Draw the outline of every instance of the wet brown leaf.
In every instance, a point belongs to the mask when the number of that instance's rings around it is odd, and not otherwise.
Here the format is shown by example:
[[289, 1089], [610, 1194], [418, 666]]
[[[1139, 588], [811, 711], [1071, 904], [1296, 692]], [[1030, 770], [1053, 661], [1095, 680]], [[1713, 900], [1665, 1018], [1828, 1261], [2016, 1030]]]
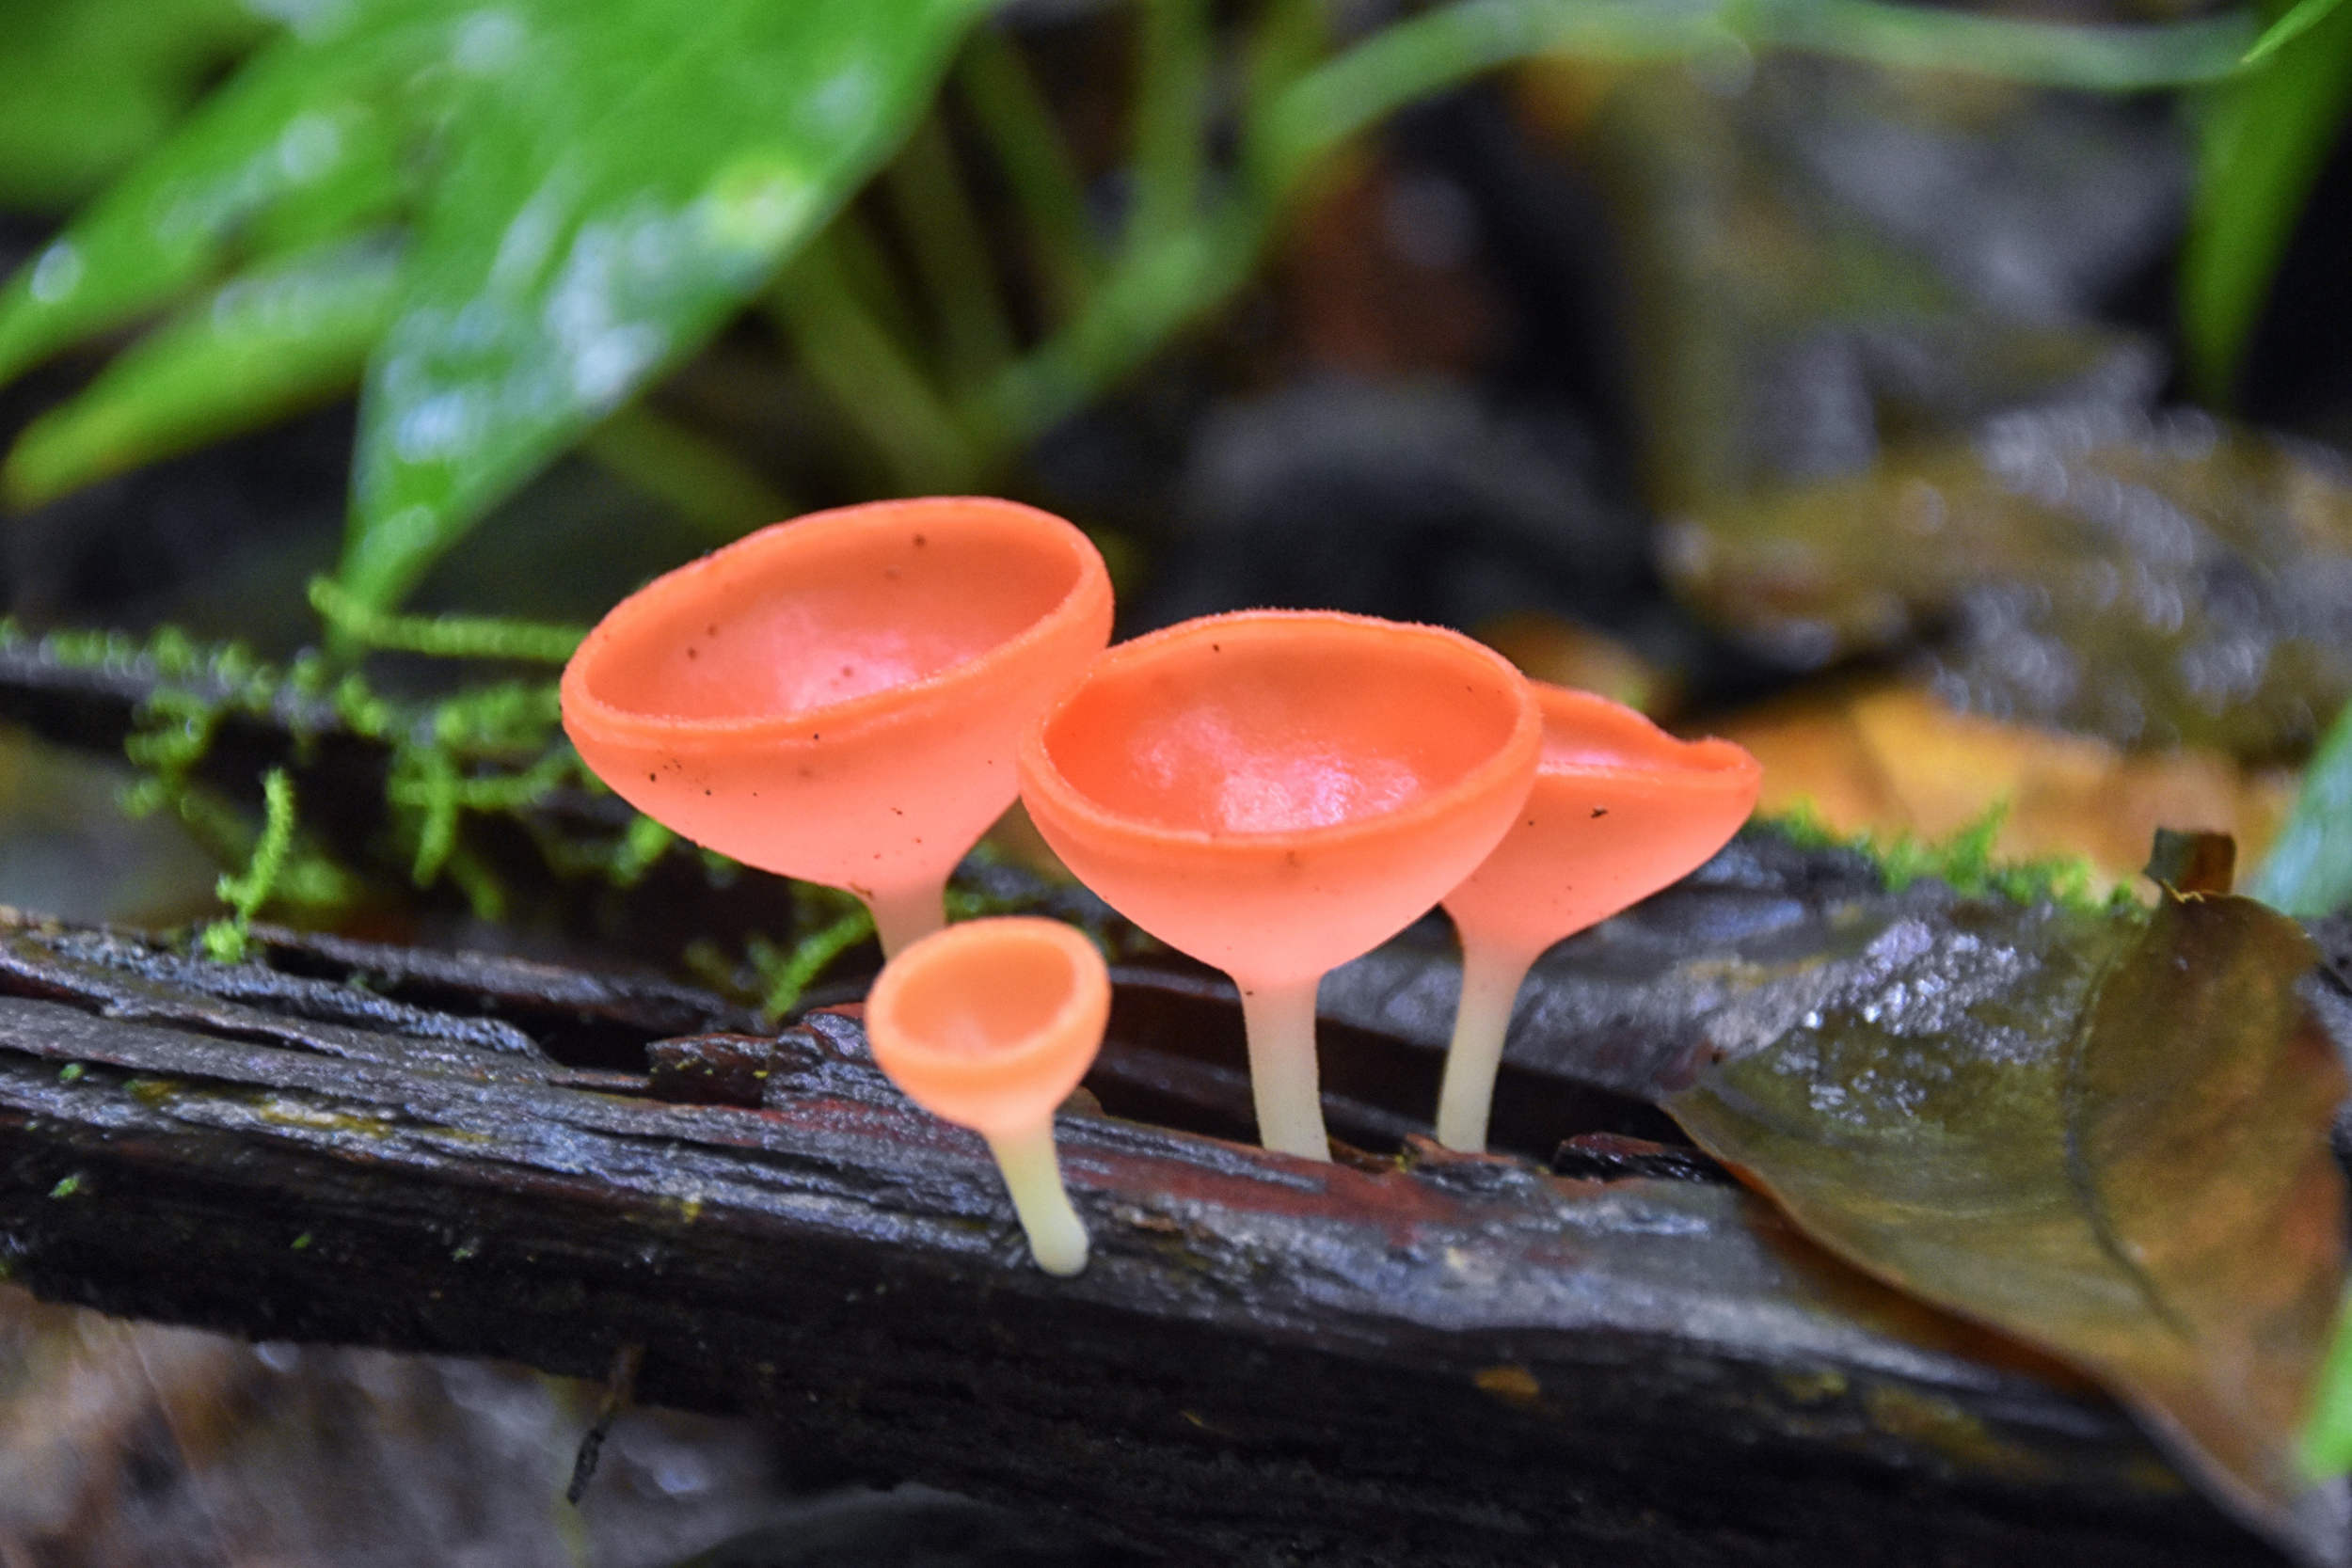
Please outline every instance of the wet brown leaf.
[[[2067, 965], [2044, 959], [2050, 984], [2080, 998], [2073, 1037], [1979, 1013], [1982, 1000], [1955, 995], [1950, 1017], [1929, 999], [1888, 1015], [1825, 1008], [1767, 1048], [1715, 1064], [1667, 1105], [1700, 1145], [1776, 1199], [1813, 1236], [1851, 1262], [1934, 1303], [2015, 1335], [2094, 1374], [2221, 1502], [2307, 1560], [2343, 1561], [2347, 1539], [2344, 1496], [2307, 1482], [2294, 1454], [2343, 1286], [2344, 1196], [2326, 1133], [2346, 1081], [2336, 1053], [2297, 991], [2317, 956], [2296, 925], [2248, 899], [2168, 896], [2145, 922], [2088, 927]], [[1993, 1010], [2007, 1016], [2015, 997], [1995, 995]]]
[[2183, 831], [2160, 827], [2156, 832], [2145, 873], [2153, 882], [2178, 895], [2228, 895], [2234, 889], [2236, 845], [2228, 833], [2201, 830]]
[[1941, 440], [1891, 448], [1867, 471], [1748, 497], [1715, 498], [1677, 526], [1662, 560], [1678, 589], [1723, 629], [1790, 663], [1809, 664], [1929, 641], [1936, 690], [1971, 712], [2061, 726], [2134, 747], [2204, 746], [2258, 763], [2298, 757], [2352, 689], [2352, 473], [2328, 454], [2186, 411], [2153, 417], [2120, 410], [2063, 409], [2006, 415], [1984, 425], [1973, 441]]

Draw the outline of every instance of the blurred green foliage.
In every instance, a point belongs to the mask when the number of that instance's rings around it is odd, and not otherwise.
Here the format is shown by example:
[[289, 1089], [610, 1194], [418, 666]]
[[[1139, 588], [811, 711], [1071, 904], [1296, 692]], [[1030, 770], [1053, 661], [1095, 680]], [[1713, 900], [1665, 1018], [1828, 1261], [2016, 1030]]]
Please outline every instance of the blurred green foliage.
[[2244, 63], [2249, 66], [2260, 64], [2288, 43], [2300, 37], [2329, 15], [2342, 4], [2342, 0], [2299, 0], [2268, 26], [2245, 57]]
[[[1243, 285], [1305, 182], [1329, 152], [1399, 106], [1514, 60], [1558, 51], [1637, 60], [1790, 47], [2111, 90], [2215, 80], [2233, 71], [2254, 32], [2245, 16], [2111, 29], [2048, 25], [1866, 0], [1453, 0], [1343, 43], [1320, 0], [1263, 0], [1236, 28], [1205, 0], [1138, 0], [1125, 210], [1107, 224], [1018, 40], [986, 23], [987, 0], [522, 0], [488, 8], [469, 0], [276, 0], [287, 23], [185, 121], [135, 162], [0, 292], [0, 381], [70, 346], [154, 322], [89, 388], [27, 429], [4, 470], [11, 498], [30, 503], [360, 387], [361, 420], [340, 586], [362, 605], [396, 607], [453, 543], [512, 489], [575, 443], [723, 535], [774, 516], [786, 501], [725, 448], [634, 400], [753, 303], [899, 491], [982, 487], [1040, 434], [1121, 378]], [[120, 130], [117, 164], [171, 113], [170, 93], [259, 25], [227, 0], [40, 0], [40, 22], [6, 42], [39, 92], [96, 72], [148, 84], [146, 131]], [[1011, 210], [1034, 299], [1016, 310], [975, 209], [970, 161], [930, 112], [958, 52], [952, 91]], [[887, 163], [882, 193], [902, 245], [889, 252], [848, 201]], [[2269, 71], [2312, 50], [2333, 21], [2280, 50]], [[85, 109], [60, 101], [56, 121], [80, 125]], [[77, 188], [53, 157], [51, 190]]]
[[2247, 70], [2205, 94], [2197, 106], [2199, 162], [2179, 290], [2182, 329], [2191, 379], [2207, 402], [2227, 404], [2252, 333], [2298, 217], [2352, 104], [2352, 8], [2332, 0], [2262, 0], [2273, 22], [2247, 57]]
[[[2352, 908], [2352, 706], [2347, 706], [2338, 717], [2309, 764], [2288, 819], [2246, 891], [2288, 914], [2314, 918]], [[2347, 1468], [2352, 1468], [2352, 1389], [2343, 1415]]]
[[159, 142], [196, 99], [206, 80], [262, 39], [269, 24], [258, 8], [233, 0], [0, 0], [0, 207], [35, 210], [63, 209], [83, 198]]

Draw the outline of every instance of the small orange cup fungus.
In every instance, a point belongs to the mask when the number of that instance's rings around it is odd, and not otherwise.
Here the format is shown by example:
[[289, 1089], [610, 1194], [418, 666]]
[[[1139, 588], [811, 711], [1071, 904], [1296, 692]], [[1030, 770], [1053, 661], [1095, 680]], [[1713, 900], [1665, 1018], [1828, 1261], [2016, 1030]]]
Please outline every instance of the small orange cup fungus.
[[1081, 879], [1149, 933], [1232, 974], [1242, 991], [1260, 1135], [1269, 1148], [1327, 1160], [1314, 1052], [1314, 1006], [1321, 974], [1400, 931], [1476, 867], [1507, 830], [1534, 778], [1542, 724], [1525, 681], [1502, 657], [1454, 632], [1334, 612], [1248, 611], [1187, 622], [1114, 648], [1028, 732], [1020, 755], [1023, 798], [1041, 835]]
[[1485, 1147], [1494, 1081], [1518, 991], [1534, 960], [1549, 945], [1649, 896], [1701, 865], [1739, 830], [1757, 800], [1761, 769], [1745, 749], [1724, 739], [1679, 740], [1630, 708], [1588, 692], [1531, 682], [1543, 715], [1542, 756], [1534, 784], [1507, 834], [1471, 876], [1443, 899], [1463, 942], [1463, 991], [1440, 1095], [1436, 1132], [1446, 1147], [1476, 1152]]
[[970, 921], [917, 940], [887, 962], [870, 990], [863, 1019], [876, 1061], [909, 1098], [935, 1115], [983, 1134], [995, 1157], [1036, 1260], [1048, 1274], [1075, 1275], [1088, 1259], [1088, 1238], [1060, 1180], [1053, 1139], [1054, 1111], [1082, 1079], [1101, 1046], [1111, 1002], [1105, 963], [1089, 940], [1073, 927], [1041, 918], [1004, 917]]
[[845, 888], [870, 907], [886, 955], [941, 926], [946, 877], [1018, 793], [1013, 756], [1020, 734], [1108, 641], [1113, 596], [1101, 557], [1080, 530], [1051, 515], [1000, 499], [936, 498], [855, 505], [771, 526], [659, 578], [612, 609], [566, 665], [561, 687], [564, 725], [587, 765], [630, 804], [689, 838], [760, 869]]

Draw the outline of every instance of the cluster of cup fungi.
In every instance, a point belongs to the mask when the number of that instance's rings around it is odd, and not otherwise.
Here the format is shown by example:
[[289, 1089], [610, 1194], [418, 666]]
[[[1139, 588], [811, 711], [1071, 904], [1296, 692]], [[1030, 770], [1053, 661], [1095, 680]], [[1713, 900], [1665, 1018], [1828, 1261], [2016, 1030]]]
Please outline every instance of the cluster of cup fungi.
[[1483, 1150], [1496, 1070], [1518, 989], [1542, 950], [1683, 877], [1727, 841], [1754, 806], [1759, 772], [1748, 753], [1724, 740], [1682, 741], [1607, 699], [1529, 681], [1499, 655], [1454, 631], [1328, 611], [1257, 610], [1199, 618], [1109, 648], [1113, 594], [1100, 556], [1081, 531], [1054, 515], [1000, 499], [936, 498], [867, 503], [774, 525], [656, 580], [614, 608], [582, 643], [562, 678], [563, 721], [585, 762], [629, 803], [689, 838], [755, 868], [846, 889], [871, 908], [886, 961], [864, 1011], [875, 1061], [916, 1103], [988, 1140], [1041, 1267], [1066, 1275], [1085, 1266], [1088, 1238], [1058, 1177], [1051, 1118], [1100, 1050], [1111, 996], [1102, 956], [1073, 927], [1026, 917], [943, 924], [946, 876], [1017, 796], [1067, 868], [1144, 932], [1232, 975], [1242, 993], [1259, 1132], [1269, 1149], [1327, 1161], [1314, 1045], [1315, 990], [1325, 972], [1374, 948], [1442, 902], [1462, 936], [1465, 982], [1435, 1127], [1447, 1147]]

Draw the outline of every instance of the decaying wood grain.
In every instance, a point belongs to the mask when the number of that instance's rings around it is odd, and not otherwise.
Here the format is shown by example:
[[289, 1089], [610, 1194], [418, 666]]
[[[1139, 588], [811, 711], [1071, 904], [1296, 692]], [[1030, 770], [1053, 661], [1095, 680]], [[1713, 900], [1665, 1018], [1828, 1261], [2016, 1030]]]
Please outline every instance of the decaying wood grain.
[[[1073, 1111], [1059, 1125], [1069, 1180], [1097, 1248], [1085, 1275], [1057, 1282], [1032, 1268], [980, 1143], [914, 1111], [872, 1071], [853, 1018], [818, 1012], [774, 1038], [697, 992], [512, 963], [285, 938], [245, 966], [211, 966], [135, 937], [0, 921], [0, 1251], [12, 1276], [44, 1295], [246, 1334], [503, 1356], [594, 1378], [640, 1343], [644, 1399], [774, 1420], [814, 1469], [927, 1481], [1069, 1516], [1177, 1562], [1402, 1564], [1968, 1562], [2197, 1564], [2264, 1560], [2263, 1551], [2185, 1489], [2112, 1407], [2076, 1384], [1836, 1268], [1692, 1154], [1643, 1141], [1654, 1112], [1603, 1091], [1530, 1073], [1569, 1169], [1675, 1173], [1581, 1180], [1526, 1160], [1448, 1157], [1423, 1144], [1319, 1168], [1203, 1134], [1239, 1130], [1240, 1041], [1229, 1006], [1200, 980], [1131, 972], [1094, 1090], [1111, 1110], [1175, 1127]], [[1415, 1123], [1435, 1063], [1403, 1041], [1340, 1033], [1334, 1129], [1379, 1148]]]

